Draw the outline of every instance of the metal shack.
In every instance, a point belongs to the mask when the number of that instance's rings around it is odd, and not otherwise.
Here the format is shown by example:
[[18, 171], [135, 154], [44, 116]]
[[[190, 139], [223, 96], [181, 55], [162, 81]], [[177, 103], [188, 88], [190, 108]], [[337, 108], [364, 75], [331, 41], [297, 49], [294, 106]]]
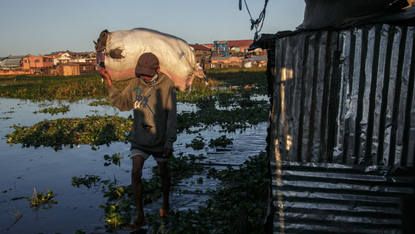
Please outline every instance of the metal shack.
[[267, 140], [267, 148], [270, 161], [269, 168], [271, 173], [270, 194], [267, 223], [269, 233], [409, 233], [415, 225], [414, 210], [408, 208], [414, 203], [415, 113], [415, 6], [393, 16], [385, 15], [346, 27], [315, 30], [302, 30], [272, 34], [264, 34], [252, 44], [251, 49], [260, 47], [268, 51], [267, 75], [271, 105], [270, 122]]

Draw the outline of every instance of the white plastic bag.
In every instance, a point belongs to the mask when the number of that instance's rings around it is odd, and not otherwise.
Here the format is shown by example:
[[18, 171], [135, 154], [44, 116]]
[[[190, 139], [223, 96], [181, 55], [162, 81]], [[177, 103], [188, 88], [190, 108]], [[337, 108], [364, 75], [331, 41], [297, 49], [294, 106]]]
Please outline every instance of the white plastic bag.
[[135, 67], [140, 56], [144, 53], [150, 52], [158, 57], [160, 64], [161, 72], [165, 74], [174, 81], [176, 88], [182, 92], [190, 88], [194, 77], [202, 77], [204, 76], [197, 64], [194, 54], [189, 45], [183, 40], [175, 36], [144, 28], [136, 28], [131, 30], [122, 30], [110, 32], [106, 30], [102, 31], [95, 47], [97, 52], [97, 62], [100, 68], [105, 68], [111, 76], [112, 81], [121, 81], [130, 79], [135, 77]]

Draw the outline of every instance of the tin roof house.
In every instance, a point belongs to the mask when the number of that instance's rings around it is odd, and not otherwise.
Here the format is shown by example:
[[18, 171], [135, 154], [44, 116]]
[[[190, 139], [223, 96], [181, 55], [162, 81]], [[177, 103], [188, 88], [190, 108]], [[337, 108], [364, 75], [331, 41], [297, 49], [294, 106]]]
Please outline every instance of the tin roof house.
[[251, 39], [249, 40], [232, 40], [228, 41], [229, 47], [229, 52], [232, 53], [247, 53], [250, 45], [252, 44], [253, 40]]
[[22, 58], [25, 56], [19, 56], [21, 55], [13, 56], [11, 55], [5, 58], [1, 61], [1, 69], [6, 70], [17, 70], [21, 68]]
[[241, 67], [242, 67], [244, 59], [242, 58], [230, 55], [226, 55], [228, 56], [218, 57], [211, 57], [211, 64], [212, 68], [220, 69], [221, 68]]
[[268, 57], [266, 55], [263, 55], [259, 56], [253, 56], [244, 60], [244, 67], [248, 68], [255, 67], [262, 67], [267, 65]]
[[195, 55], [196, 61], [202, 69], [211, 69], [210, 58], [212, 54], [212, 48], [205, 44], [199, 45], [201, 44], [189, 44], [190, 48], [191, 48]]
[[2, 67], [5, 61], [5, 59], [8, 57], [0, 57], [0, 69]]
[[259, 47], [268, 50], [267, 76], [270, 101], [270, 124], [268, 129], [267, 150], [269, 159], [270, 183], [268, 214], [265, 227], [268, 233], [415, 233], [414, 228], [415, 143], [415, 7], [407, 8], [407, 0], [347, 1], [306, 0], [305, 19], [296, 31], [285, 31], [274, 34], [262, 34], [251, 44], [251, 50]]

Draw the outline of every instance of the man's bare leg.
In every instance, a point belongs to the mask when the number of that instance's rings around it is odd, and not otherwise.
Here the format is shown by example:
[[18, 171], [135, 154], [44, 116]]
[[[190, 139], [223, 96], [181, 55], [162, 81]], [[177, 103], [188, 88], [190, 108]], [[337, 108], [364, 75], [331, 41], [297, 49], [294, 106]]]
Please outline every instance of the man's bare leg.
[[140, 155], [139, 155], [132, 157], [132, 187], [134, 198], [135, 203], [137, 211], [137, 217], [140, 221], [144, 219], [145, 219], [143, 208], [142, 199], [143, 186], [142, 185], [142, 170], [144, 162], [144, 158]]
[[162, 187], [163, 197], [162, 209], [166, 211], [170, 208], [169, 206], [169, 197], [171, 182], [167, 165], [168, 162], [157, 162], [158, 166], [158, 169], [161, 180]]

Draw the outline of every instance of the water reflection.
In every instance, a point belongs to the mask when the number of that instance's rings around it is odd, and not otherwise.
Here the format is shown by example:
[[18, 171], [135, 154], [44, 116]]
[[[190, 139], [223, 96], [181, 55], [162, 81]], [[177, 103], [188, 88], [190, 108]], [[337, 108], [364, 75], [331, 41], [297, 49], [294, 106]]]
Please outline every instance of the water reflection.
[[108, 166], [112, 164], [119, 166], [121, 166], [121, 159], [125, 158], [119, 155], [121, 154], [117, 153], [119, 154], [113, 154], [112, 156], [106, 155], [108, 154], [104, 155], [104, 160], [107, 162], [104, 162], [104, 166]]

